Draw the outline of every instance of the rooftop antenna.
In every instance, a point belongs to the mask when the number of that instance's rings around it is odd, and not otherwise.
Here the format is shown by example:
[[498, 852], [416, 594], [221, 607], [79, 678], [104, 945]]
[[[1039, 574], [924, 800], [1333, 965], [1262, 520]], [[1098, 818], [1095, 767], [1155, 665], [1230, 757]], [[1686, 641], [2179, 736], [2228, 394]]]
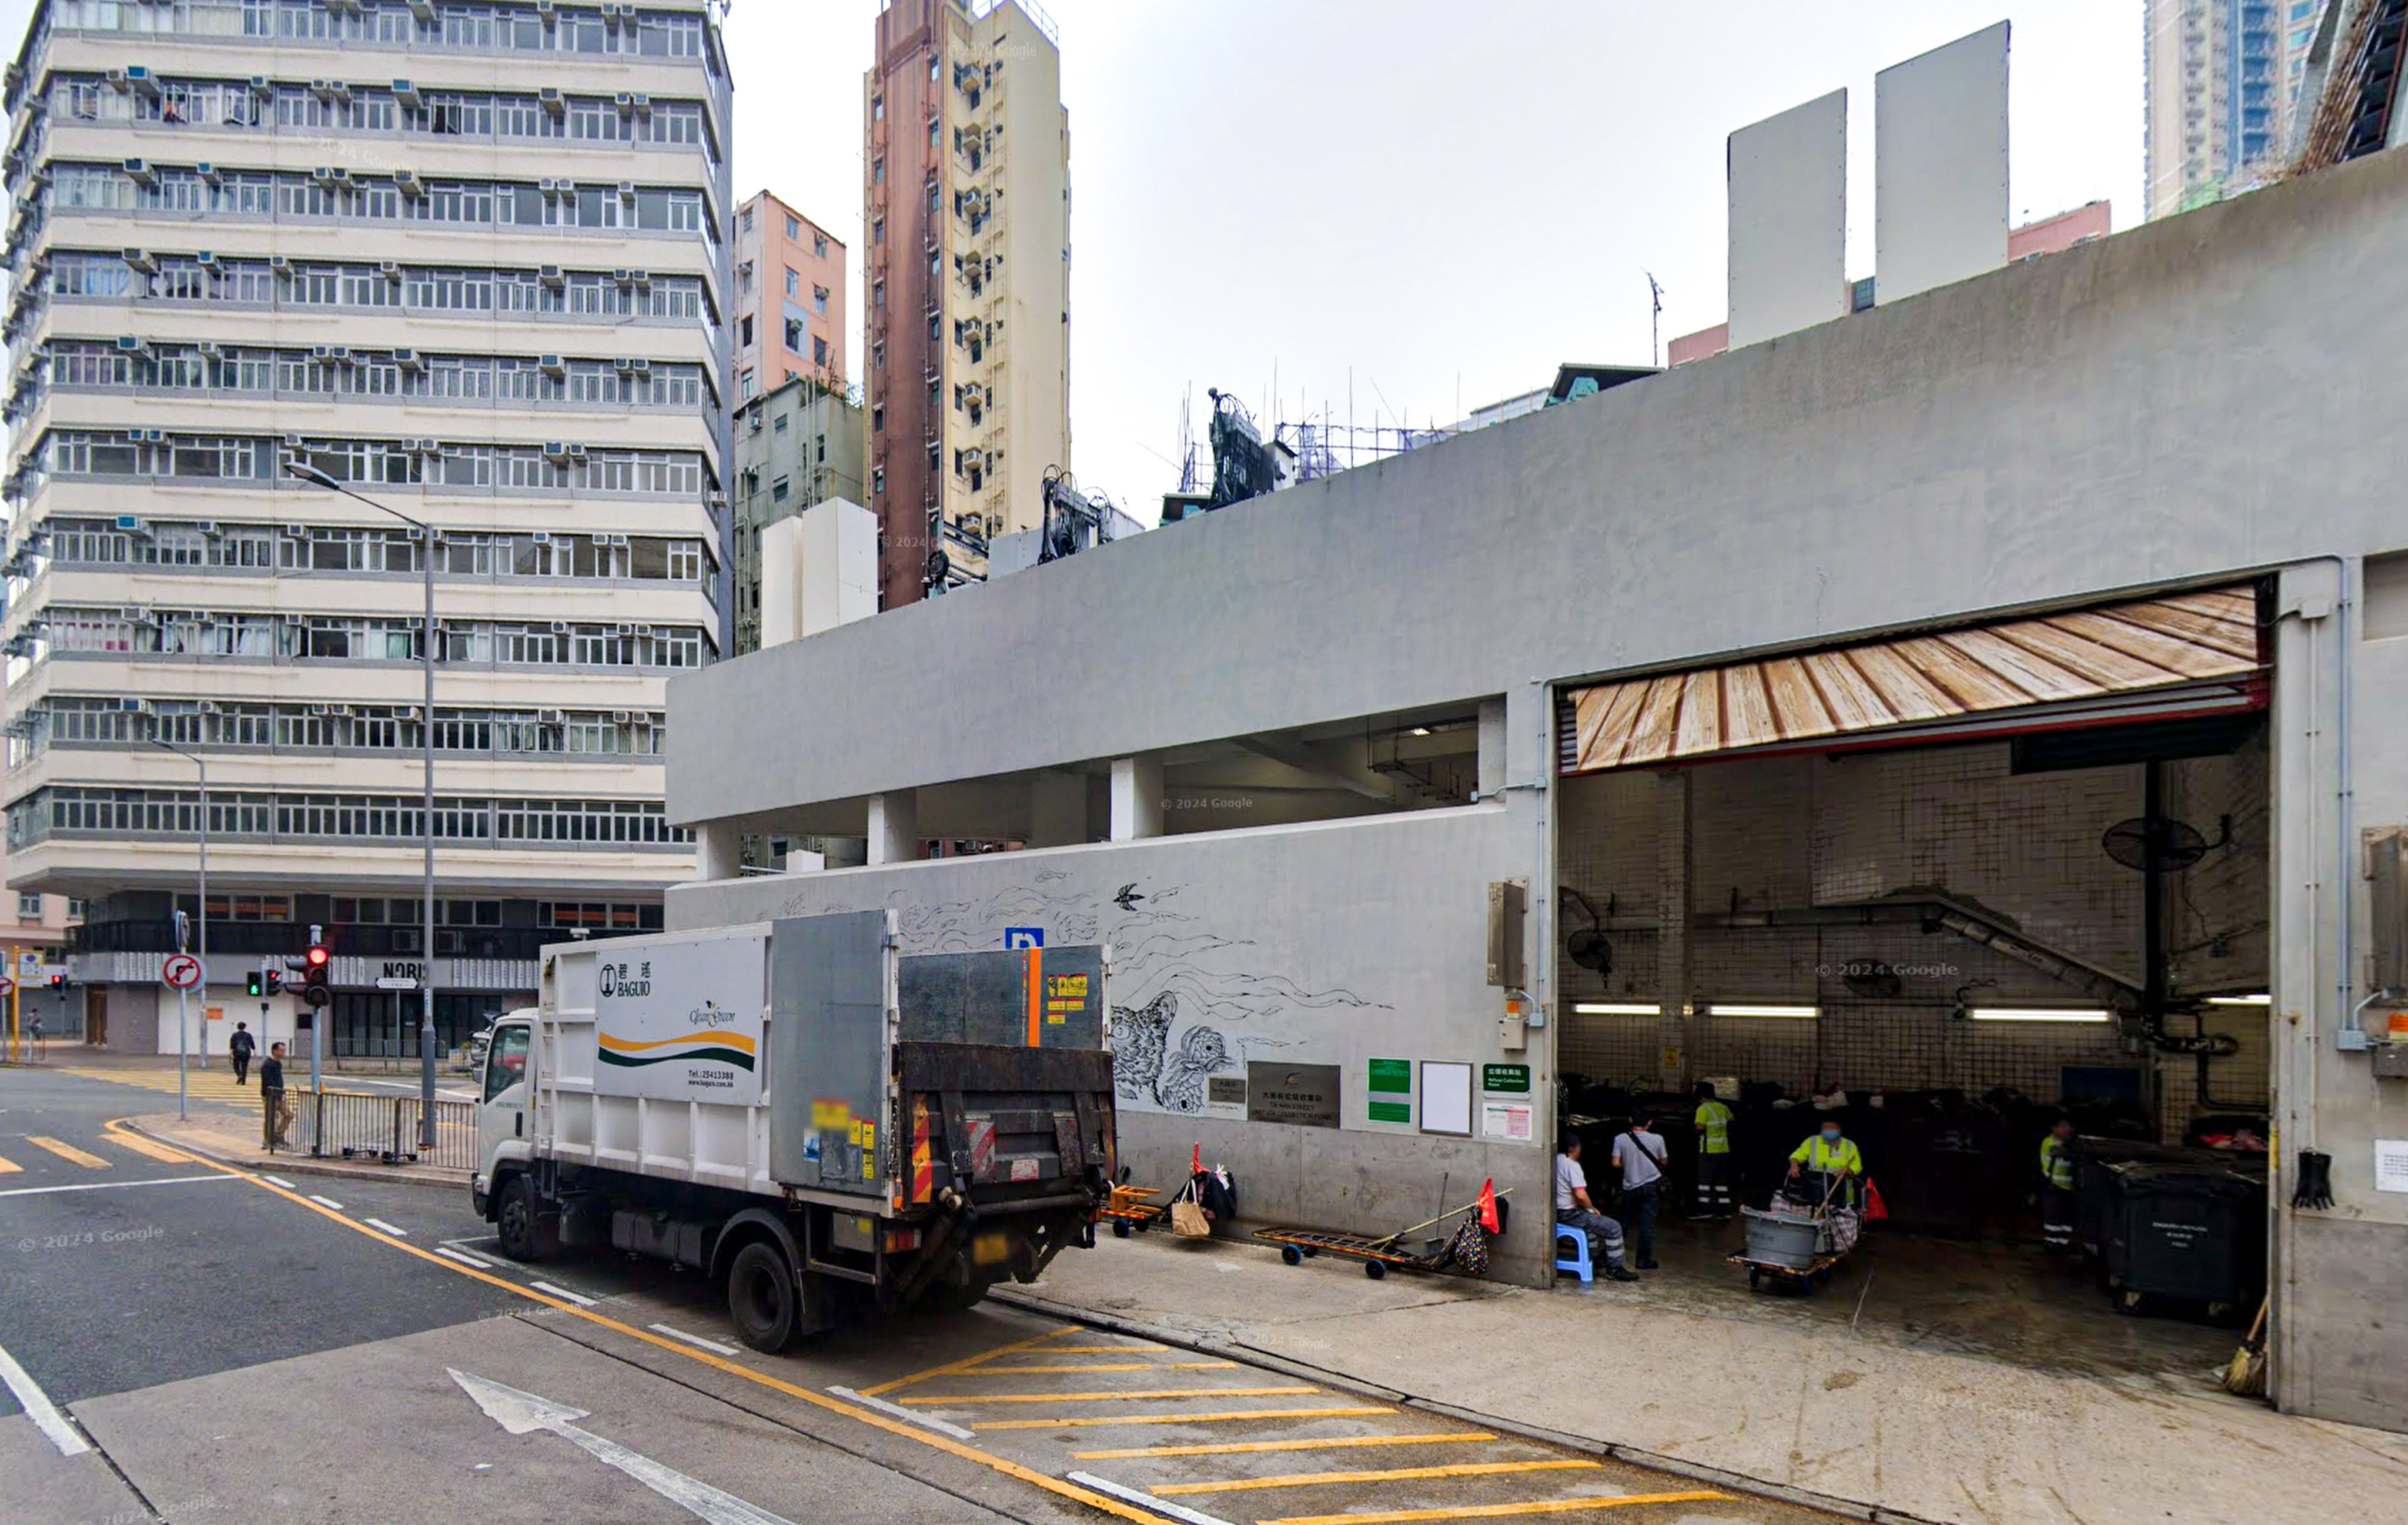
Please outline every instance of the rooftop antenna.
[[1660, 317], [1663, 310], [1662, 296], [1664, 291], [1651, 272], [1643, 271], [1651, 290], [1652, 309], [1651, 320], [1651, 364], [1660, 368], [1662, 364], [1660, 349]]

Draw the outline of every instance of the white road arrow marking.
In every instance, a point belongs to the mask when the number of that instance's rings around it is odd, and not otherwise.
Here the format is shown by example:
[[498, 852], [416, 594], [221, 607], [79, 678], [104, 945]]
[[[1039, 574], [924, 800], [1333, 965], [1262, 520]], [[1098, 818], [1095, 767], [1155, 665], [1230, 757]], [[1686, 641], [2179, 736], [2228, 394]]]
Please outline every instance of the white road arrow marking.
[[571, 1441], [597, 1460], [615, 1468], [711, 1525], [788, 1525], [792, 1522], [576, 1426], [575, 1421], [588, 1417], [585, 1412], [454, 1369], [446, 1369], [454, 1381], [476, 1401], [481, 1410], [511, 1434], [522, 1435], [546, 1430]]

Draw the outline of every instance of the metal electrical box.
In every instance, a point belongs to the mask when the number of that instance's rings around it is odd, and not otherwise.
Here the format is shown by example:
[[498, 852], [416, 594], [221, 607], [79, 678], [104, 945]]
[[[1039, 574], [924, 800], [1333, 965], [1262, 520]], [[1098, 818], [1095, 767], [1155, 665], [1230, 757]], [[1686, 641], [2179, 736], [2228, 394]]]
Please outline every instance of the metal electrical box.
[[2368, 834], [2367, 848], [2372, 915], [2371, 962], [2370, 978], [2374, 990], [2387, 991], [2408, 1002], [2408, 828], [2394, 827]]
[[1489, 985], [1518, 989], [1526, 987], [1524, 929], [1527, 889], [1524, 881], [1499, 881], [1488, 885], [1486, 982]]

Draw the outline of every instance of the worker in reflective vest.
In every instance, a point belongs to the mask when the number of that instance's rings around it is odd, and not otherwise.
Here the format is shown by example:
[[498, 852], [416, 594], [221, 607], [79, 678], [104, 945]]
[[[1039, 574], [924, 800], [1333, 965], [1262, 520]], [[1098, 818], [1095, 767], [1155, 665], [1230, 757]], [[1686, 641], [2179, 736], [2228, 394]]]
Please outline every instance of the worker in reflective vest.
[[1696, 1176], [1697, 1189], [1690, 1216], [1693, 1219], [1727, 1219], [1733, 1213], [1733, 1158], [1730, 1151], [1729, 1128], [1734, 1115], [1730, 1108], [1720, 1100], [1712, 1083], [1700, 1080], [1693, 1092], [1697, 1102], [1692, 1122], [1698, 1135]]
[[2044, 1245], [2051, 1250], [2069, 1250], [2075, 1244], [2075, 1164], [2071, 1144], [2076, 1131], [2071, 1120], [2060, 1116], [2039, 1145], [2039, 1160], [2042, 1177], [2041, 1206]]
[[1851, 1205], [1864, 1173], [1863, 1159], [1854, 1141], [1844, 1137], [1841, 1124], [1836, 1117], [1826, 1117], [1819, 1132], [1801, 1143], [1790, 1157], [1789, 1177], [1794, 1180], [1804, 1174], [1823, 1176], [1817, 1197]]

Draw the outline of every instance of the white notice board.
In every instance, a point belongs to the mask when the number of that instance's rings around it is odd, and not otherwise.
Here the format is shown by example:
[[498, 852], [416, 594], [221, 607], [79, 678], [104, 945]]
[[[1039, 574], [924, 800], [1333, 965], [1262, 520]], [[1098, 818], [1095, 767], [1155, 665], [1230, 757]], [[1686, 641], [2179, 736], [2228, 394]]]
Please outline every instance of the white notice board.
[[2374, 1141], [2375, 1185], [2378, 1190], [2392, 1192], [2408, 1192], [2408, 1140], [2379, 1140]]
[[1423, 1060], [1421, 1067], [1421, 1132], [1469, 1137], [1472, 1130], [1473, 1065], [1467, 1063]]

